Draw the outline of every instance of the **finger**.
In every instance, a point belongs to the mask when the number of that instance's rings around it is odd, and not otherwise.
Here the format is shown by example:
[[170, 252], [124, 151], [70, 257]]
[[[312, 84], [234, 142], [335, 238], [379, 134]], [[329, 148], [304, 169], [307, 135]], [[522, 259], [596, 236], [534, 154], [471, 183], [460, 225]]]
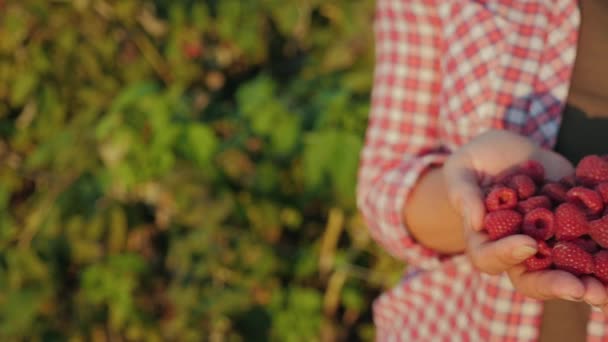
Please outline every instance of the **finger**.
[[604, 305], [599, 307], [605, 315], [608, 315], [608, 304], [606, 305]]
[[545, 170], [545, 178], [549, 180], [557, 181], [563, 177], [571, 174], [575, 171], [572, 163], [563, 156], [551, 150], [543, 149], [539, 149], [533, 154], [532, 158], [540, 162], [544, 166]]
[[468, 163], [469, 162], [457, 160], [449, 163], [444, 167], [444, 175], [448, 189], [448, 193], [452, 204], [455, 208], [459, 210], [461, 214], [474, 230], [481, 230], [483, 217], [485, 213], [485, 209], [482, 192], [478, 184], [477, 176]]
[[485, 273], [496, 274], [501, 273], [510, 268], [523, 262], [524, 260], [537, 253], [537, 246], [534, 239], [525, 235], [513, 235], [494, 241], [489, 241], [487, 235], [479, 232], [470, 232], [465, 235], [467, 243], [467, 249], [470, 258], [474, 266]]
[[506, 271], [513, 284], [519, 292], [525, 295], [536, 299], [543, 300], [558, 298], [569, 300], [578, 301], [582, 300], [585, 294], [585, 285], [575, 276], [567, 272], [559, 270], [548, 270], [542, 271], [526, 272], [525, 266], [519, 265]]
[[583, 300], [591, 305], [599, 306], [607, 303], [608, 299], [608, 294], [604, 285], [598, 280], [592, 277], [583, 277], [582, 281], [585, 287], [585, 294]]

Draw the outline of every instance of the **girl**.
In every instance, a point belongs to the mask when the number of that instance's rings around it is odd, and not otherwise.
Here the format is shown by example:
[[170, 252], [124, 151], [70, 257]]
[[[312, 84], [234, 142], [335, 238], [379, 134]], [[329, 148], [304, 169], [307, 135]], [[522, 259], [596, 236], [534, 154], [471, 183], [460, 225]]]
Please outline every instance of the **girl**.
[[556, 180], [573, 172], [573, 166], [584, 154], [608, 154], [608, 0], [377, 0], [376, 23], [376, 64], [371, 114], [359, 172], [358, 204], [376, 241], [394, 256], [408, 262], [407, 274], [398, 286], [380, 297], [373, 305], [378, 340], [429, 341], [608, 341], [608, 291], [600, 282], [592, 278], [579, 279], [563, 271], [526, 272], [521, 262], [538, 251], [535, 240], [523, 235], [515, 235], [491, 243], [481, 231], [485, 211], [480, 186], [494, 176], [528, 159], [535, 159], [545, 166], [547, 178]]

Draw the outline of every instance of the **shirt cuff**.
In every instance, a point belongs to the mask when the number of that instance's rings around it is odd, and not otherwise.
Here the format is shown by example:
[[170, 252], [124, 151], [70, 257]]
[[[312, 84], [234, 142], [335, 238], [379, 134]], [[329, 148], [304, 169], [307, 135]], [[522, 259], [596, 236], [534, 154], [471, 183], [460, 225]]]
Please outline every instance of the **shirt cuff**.
[[368, 222], [372, 237], [392, 255], [397, 258], [405, 261], [418, 268], [427, 269], [433, 269], [439, 267], [446, 256], [417, 242], [409, 232], [404, 221], [403, 208], [406, 200], [421, 176], [432, 167], [443, 165], [449, 154], [435, 153], [417, 158], [413, 161], [408, 162], [398, 166], [386, 173], [367, 197], [368, 207], [373, 214], [368, 216]]

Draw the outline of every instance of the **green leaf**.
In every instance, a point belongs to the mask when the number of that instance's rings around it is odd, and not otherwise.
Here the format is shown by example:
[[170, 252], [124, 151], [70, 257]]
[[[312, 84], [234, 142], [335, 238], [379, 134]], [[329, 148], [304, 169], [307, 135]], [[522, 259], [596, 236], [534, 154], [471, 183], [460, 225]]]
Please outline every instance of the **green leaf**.
[[285, 155], [293, 150], [300, 138], [300, 120], [294, 115], [286, 114], [281, 119], [274, 127], [271, 133], [271, 140], [275, 153], [281, 155]]
[[286, 36], [294, 34], [295, 29], [299, 23], [302, 13], [306, 6], [301, 3], [302, 2], [288, 6], [284, 6], [280, 1], [275, 1], [272, 8], [273, 10], [273, 17], [277, 23], [280, 31]]
[[206, 5], [199, 3], [194, 3], [192, 9], [191, 17], [194, 25], [197, 29], [202, 30], [207, 29], [210, 23], [209, 13]]
[[11, 99], [11, 104], [16, 107], [24, 104], [27, 98], [32, 92], [36, 86], [38, 82], [38, 76], [33, 69], [26, 72], [18, 73], [18, 76], [12, 88]]
[[29, 288], [5, 294], [6, 299], [0, 302], [0, 336], [17, 334], [18, 335], [27, 336], [31, 333], [28, 331], [33, 326], [42, 302], [45, 296], [43, 292], [38, 289], [33, 288]]
[[366, 304], [363, 298], [363, 294], [361, 290], [353, 287], [347, 286], [342, 291], [342, 300], [345, 307], [352, 310], [359, 311], [363, 310]]
[[340, 197], [343, 203], [354, 204], [355, 191], [357, 174], [359, 160], [359, 156], [363, 143], [361, 138], [352, 134], [344, 133], [338, 136], [337, 150], [335, 152], [335, 158], [331, 164], [329, 170], [334, 188], [337, 193]]
[[63, 132], [57, 132], [56, 136], [52, 140], [46, 141], [39, 145], [27, 159], [27, 166], [32, 169], [41, 167], [46, 164], [52, 163], [63, 150], [69, 150], [69, 147], [73, 145], [74, 137], [72, 132], [67, 131]]
[[330, 165], [334, 160], [337, 142], [337, 135], [334, 131], [312, 132], [305, 137], [304, 158], [303, 163], [305, 179], [309, 187], [317, 187], [321, 185], [324, 177]]
[[151, 95], [160, 89], [156, 83], [147, 81], [143, 81], [132, 85], [124, 89], [112, 102], [107, 113], [111, 114], [115, 112], [119, 112], [124, 110], [128, 106], [132, 105], [141, 99]]
[[318, 257], [316, 252], [310, 247], [306, 246], [301, 248], [298, 253], [293, 272], [294, 272], [295, 279], [304, 279], [313, 275], [318, 269]]
[[215, 154], [219, 144], [219, 142], [212, 129], [201, 123], [193, 123], [183, 127], [183, 136], [178, 145], [179, 150], [188, 158], [196, 163], [199, 167], [203, 167], [210, 163], [212, 158]]
[[278, 179], [279, 175], [277, 166], [274, 165], [270, 162], [262, 162], [257, 165], [256, 169], [255, 180], [255, 186], [258, 191], [269, 193], [276, 189], [278, 185]]
[[108, 266], [114, 271], [119, 273], [132, 274], [140, 273], [146, 270], [146, 264], [144, 260], [140, 255], [134, 254], [122, 254], [120, 255], [113, 255], [108, 258]]

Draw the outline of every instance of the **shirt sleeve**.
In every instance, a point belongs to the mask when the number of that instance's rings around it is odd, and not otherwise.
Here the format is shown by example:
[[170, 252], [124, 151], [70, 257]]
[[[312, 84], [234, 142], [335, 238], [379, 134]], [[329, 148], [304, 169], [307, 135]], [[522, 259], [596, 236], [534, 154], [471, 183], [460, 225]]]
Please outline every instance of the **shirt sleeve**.
[[440, 254], [417, 243], [408, 232], [403, 219], [402, 209], [405, 201], [421, 174], [433, 165], [443, 164], [447, 154], [440, 141], [438, 127], [438, 105], [441, 88], [440, 77], [441, 28], [435, 2], [423, 0], [378, 0], [374, 25], [376, 44], [376, 61], [370, 114], [364, 147], [362, 151], [358, 178], [357, 199], [358, 206], [368, 225], [373, 238], [393, 256], [419, 268], [428, 269], [438, 267]]

